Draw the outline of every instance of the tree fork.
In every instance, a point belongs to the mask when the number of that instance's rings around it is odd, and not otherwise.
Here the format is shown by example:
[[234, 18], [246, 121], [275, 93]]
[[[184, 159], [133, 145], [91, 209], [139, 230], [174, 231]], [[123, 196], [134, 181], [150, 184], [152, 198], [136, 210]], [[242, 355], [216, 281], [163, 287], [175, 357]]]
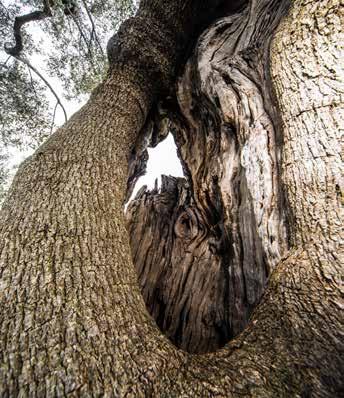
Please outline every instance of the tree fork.
[[[291, 250], [272, 272], [264, 295], [243, 332], [221, 350], [210, 354], [194, 356], [178, 350], [162, 335], [146, 311], [132, 262], [122, 209], [126, 188], [126, 168], [130, 150], [159, 91], [158, 83], [164, 85], [173, 70], [165, 61], [168, 57], [164, 55], [161, 64], [145, 77], [133, 56], [128, 63], [115, 51], [117, 62], [113, 64], [107, 78], [84, 107], [28, 160], [20, 167], [2, 211], [0, 227], [1, 281], [0, 359], [1, 363], [0, 386], [2, 396], [235, 396], [267, 397], [286, 396], [337, 396], [341, 393], [343, 368], [341, 331], [342, 327], [340, 279], [341, 269], [339, 245], [340, 235], [338, 182], [338, 126], [340, 122], [340, 87], [332, 82], [338, 80], [337, 50], [335, 42], [339, 43], [339, 2], [332, 0], [313, 2], [298, 0], [278, 29], [272, 48], [271, 69], [282, 117], [284, 138], [282, 174], [295, 224], [291, 234]], [[180, 2], [168, 2], [163, 5], [178, 27], [188, 23], [188, 15], [177, 11]], [[116, 45], [130, 47], [130, 33], [127, 40], [119, 40]], [[141, 15], [149, 4], [159, 6], [158, 2], [142, 2]], [[159, 63], [159, 51], [155, 45], [153, 57]], [[326, 60], [321, 57], [320, 48], [327, 53]], [[307, 47], [306, 37], [312, 42], [312, 48]]]

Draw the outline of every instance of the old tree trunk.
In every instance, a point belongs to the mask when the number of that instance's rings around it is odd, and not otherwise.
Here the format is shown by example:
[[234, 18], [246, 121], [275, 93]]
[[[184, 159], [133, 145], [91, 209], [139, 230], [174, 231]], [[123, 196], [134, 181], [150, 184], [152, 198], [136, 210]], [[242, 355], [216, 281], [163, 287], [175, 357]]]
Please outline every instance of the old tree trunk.
[[[329, 150], [328, 145], [316, 147], [312, 137], [298, 138], [298, 145], [287, 152], [289, 143], [277, 108], [274, 94], [279, 98], [281, 110], [286, 109], [296, 121], [307, 109], [318, 106], [324, 99], [323, 89], [329, 84], [319, 80], [319, 67], [311, 59], [305, 64], [290, 64], [275, 53], [284, 42], [279, 43], [277, 35], [271, 71], [269, 65], [269, 49], [272, 33], [286, 9], [286, 2], [254, 2], [240, 12], [219, 19], [201, 36], [177, 83], [175, 97], [163, 102], [147, 124], [143, 134], [146, 141], [155, 145], [169, 130], [173, 132], [187, 179], [164, 177], [161, 190], [141, 190], [135, 201], [131, 203], [127, 217], [131, 246], [142, 292], [148, 309], [166, 335], [178, 346], [190, 352], [199, 353], [217, 349], [244, 329], [253, 310], [260, 300], [272, 271], [297, 243], [295, 224], [303, 219], [292, 208], [291, 184], [300, 184], [293, 168], [302, 159], [305, 163], [303, 172], [309, 180], [308, 170], [314, 156], [318, 163]], [[301, 14], [297, 17], [304, 26], [305, 51], [316, 44], [321, 45], [321, 35], [312, 37], [309, 31], [309, 17]], [[132, 175], [140, 174], [146, 158], [141, 137], [136, 151], [141, 153], [141, 160], [131, 163]], [[302, 234], [315, 234], [315, 224], [311, 225], [308, 220], [301, 226]], [[313, 186], [302, 192], [302, 200], [307, 201], [315, 194]], [[292, 73], [299, 74], [305, 86], [296, 88]], [[308, 120], [306, 125], [298, 130], [319, 129]], [[276, 77], [275, 94], [272, 90], [270, 73]], [[297, 102], [289, 90], [299, 92], [300, 98]], [[319, 3], [314, 6], [317, 20], [321, 8]], [[334, 68], [322, 60], [322, 68]], [[301, 51], [300, 44], [296, 41], [294, 51]], [[332, 80], [333, 95], [339, 95], [338, 87], [334, 89]], [[317, 123], [321, 123], [321, 116], [316, 113]], [[285, 77], [279, 79], [285, 67]], [[303, 51], [301, 61], [305, 61]]]
[[[127, 21], [109, 44], [110, 70], [103, 84], [95, 90], [89, 102], [21, 166], [1, 214], [0, 231], [1, 296], [0, 343], [0, 396], [94, 396], [239, 397], [331, 397], [343, 395], [343, 328], [340, 247], [340, 207], [341, 203], [339, 125], [343, 123], [339, 49], [341, 20], [339, 0], [293, 0], [289, 11], [287, 1], [263, 0], [216, 2], [142, 0], [137, 16]], [[157, 142], [170, 130], [174, 134], [187, 179], [165, 178], [161, 191], [142, 191], [130, 207], [125, 221], [122, 204], [127, 193], [127, 168], [129, 160], [129, 190], [144, 167], [146, 146]], [[146, 306], [174, 345], [163, 335], [147, 311]], [[139, 281], [131, 259], [128, 232]]]

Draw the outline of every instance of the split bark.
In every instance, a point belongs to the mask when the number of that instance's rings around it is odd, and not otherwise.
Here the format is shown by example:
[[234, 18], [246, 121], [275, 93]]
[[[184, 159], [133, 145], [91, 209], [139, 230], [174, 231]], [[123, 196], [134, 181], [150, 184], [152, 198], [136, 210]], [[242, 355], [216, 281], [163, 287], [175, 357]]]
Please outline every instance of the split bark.
[[129, 233], [134, 262], [145, 301], [150, 312], [166, 335], [178, 346], [191, 352], [206, 352], [219, 348], [244, 329], [253, 310], [261, 298], [270, 274], [288, 248], [286, 225], [286, 207], [280, 176], [282, 141], [280, 122], [273, 97], [269, 69], [269, 51], [272, 34], [287, 9], [287, 2], [262, 1], [253, 3], [239, 13], [220, 19], [202, 36], [177, 85], [176, 102], [169, 105], [170, 123], [168, 127], [173, 131], [187, 179], [186, 185], [166, 177], [160, 192], [142, 192], [130, 206], [128, 212]]
[[[126, 187], [127, 155], [144, 123], [158, 92], [170, 84], [180, 52], [172, 52], [176, 40], [187, 36], [191, 15], [195, 18], [198, 1], [184, 3], [190, 8], [180, 11], [184, 2], [142, 2], [141, 14], [121, 29], [132, 33], [119, 38], [112, 54], [112, 68], [106, 80], [85, 106], [30, 159], [20, 168], [1, 214], [0, 233], [1, 272], [0, 389], [2, 396], [216, 396], [231, 397], [338, 396], [343, 390], [342, 331], [343, 327], [341, 285], [339, 195], [339, 124], [343, 121], [338, 56], [340, 5], [336, 0], [309, 1], [295, 0], [288, 16], [279, 27], [272, 47], [271, 66], [283, 123], [283, 155], [281, 168], [290, 208], [295, 220], [290, 233], [291, 249], [271, 273], [266, 291], [249, 324], [240, 335], [218, 352], [193, 356], [178, 350], [163, 336], [147, 313], [132, 264], [122, 208]], [[150, 68], [149, 74], [143, 72], [146, 61]], [[265, 3], [252, 0], [250, 7]]]

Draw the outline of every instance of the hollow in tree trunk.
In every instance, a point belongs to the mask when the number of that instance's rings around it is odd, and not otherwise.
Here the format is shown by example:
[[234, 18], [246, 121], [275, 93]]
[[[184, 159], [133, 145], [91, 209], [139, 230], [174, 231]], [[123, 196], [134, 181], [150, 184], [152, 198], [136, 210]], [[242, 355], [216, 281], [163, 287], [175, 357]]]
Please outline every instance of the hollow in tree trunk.
[[[339, 83], [340, 1], [294, 1], [287, 16], [280, 21], [285, 2], [273, 0], [251, 0], [233, 15], [227, 7], [212, 10], [206, 2], [142, 1], [137, 16], [126, 22], [109, 45], [110, 69], [107, 78], [78, 113], [21, 166], [2, 210], [0, 228], [1, 275], [0, 396], [123, 396], [332, 397], [343, 393], [341, 264], [340, 237], [339, 126], [342, 121], [342, 88]], [[173, 346], [148, 315], [132, 261], [122, 208], [127, 186], [127, 164], [139, 133], [148, 128], [154, 105], [165, 97], [171, 103], [173, 129], [188, 178], [188, 184], [166, 180], [167, 199], [162, 210], [168, 209], [172, 191], [176, 192], [173, 205], [186, 202], [186, 209], [178, 213], [171, 208], [174, 235], [167, 229], [165, 240], [175, 236], [192, 251], [201, 249], [215, 273], [207, 285], [214, 288], [214, 295], [204, 286], [204, 299], [214, 298], [216, 314], [200, 302], [200, 309], [212, 329], [203, 341], [184, 345], [192, 351], [206, 351], [244, 330], [219, 351], [194, 356]], [[221, 13], [228, 15], [217, 21], [204, 33], [177, 84], [175, 102], [172, 87], [189, 42], [209, 20], [208, 16]], [[180, 333], [170, 328], [163, 311], [160, 323], [182, 347], [191, 327], [183, 321]], [[178, 264], [189, 268], [197, 283], [202, 283], [206, 266], [200, 262], [200, 274], [192, 271], [198, 261], [184, 257]], [[187, 289], [195, 285], [184, 275], [186, 309], [194, 319]], [[177, 287], [175, 312], [171, 315], [179, 317], [180, 293]], [[269, 79], [273, 81], [280, 117], [275, 106]], [[204, 225], [202, 248], [194, 247]], [[170, 279], [165, 269], [154, 282]], [[176, 248], [168, 243], [166, 256], [171, 256]], [[218, 319], [227, 332], [214, 330]], [[269, 42], [276, 24], [277, 29], [269, 53]], [[158, 221], [151, 221], [153, 234]], [[154, 258], [147, 256], [153, 268]]]

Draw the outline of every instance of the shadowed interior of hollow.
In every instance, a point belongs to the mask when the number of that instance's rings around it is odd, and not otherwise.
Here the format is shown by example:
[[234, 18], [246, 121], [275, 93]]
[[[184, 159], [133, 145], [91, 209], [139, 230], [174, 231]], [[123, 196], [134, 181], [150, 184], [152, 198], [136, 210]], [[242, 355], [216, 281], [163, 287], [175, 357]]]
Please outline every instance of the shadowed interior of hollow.
[[[272, 33], [286, 10], [286, 4], [266, 0], [216, 21], [202, 36], [186, 64], [175, 88], [175, 97], [160, 103], [152, 119], [156, 130], [166, 125], [174, 136], [186, 178], [163, 177], [161, 189], [143, 190], [129, 206], [127, 216], [132, 253], [144, 299], [148, 309], [163, 332], [180, 348], [195, 353], [212, 351], [222, 346], [243, 330], [263, 293], [270, 273], [288, 248], [285, 215], [286, 205], [280, 182], [281, 134], [278, 113], [272, 92], [269, 71], [269, 49]], [[252, 25], [246, 23], [253, 20]]]

